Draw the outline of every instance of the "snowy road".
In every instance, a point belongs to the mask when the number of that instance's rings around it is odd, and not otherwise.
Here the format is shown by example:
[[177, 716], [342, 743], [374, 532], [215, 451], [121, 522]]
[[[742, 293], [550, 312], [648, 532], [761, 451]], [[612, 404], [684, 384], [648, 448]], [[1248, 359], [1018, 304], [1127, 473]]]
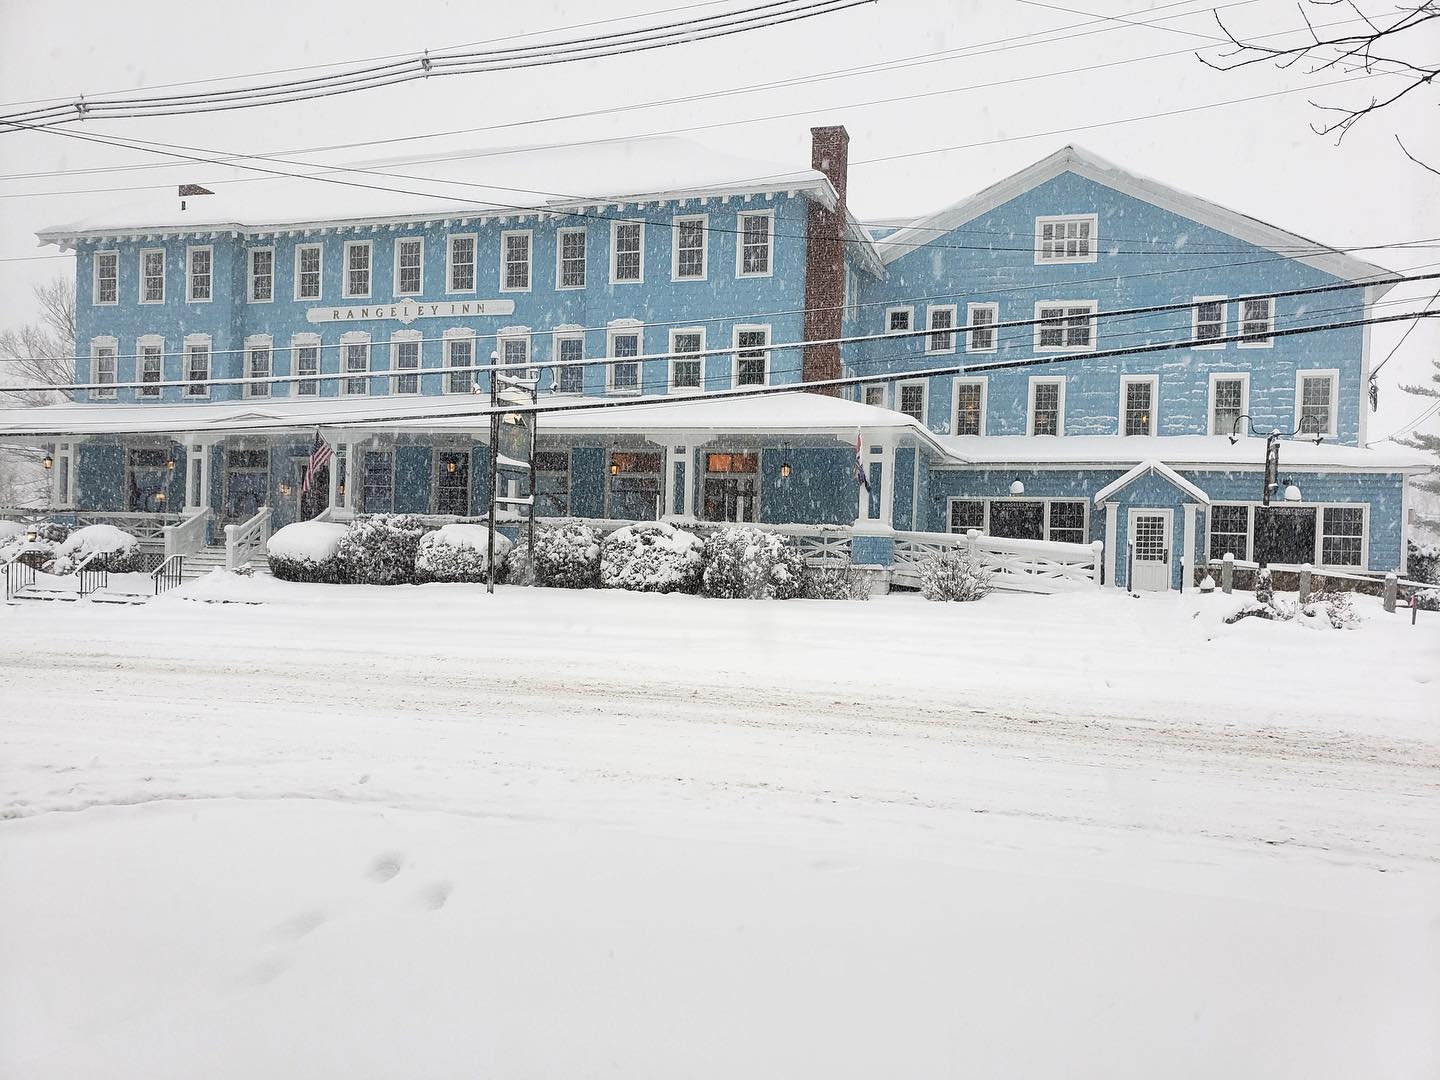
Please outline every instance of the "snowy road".
[[[994, 597], [979, 605], [716, 603], [689, 598], [468, 589], [342, 590], [253, 582], [259, 607], [165, 601], [143, 609], [10, 608], [0, 620], [0, 842], [0, 1075], [188, 1076], [313, 1076], [344, 1060], [343, 1076], [450, 1075], [778, 1076], [1103, 1075], [1427, 1076], [1440, 1060], [1440, 620], [1413, 628], [1377, 612], [1356, 632], [1221, 621], [1222, 598]], [[384, 1023], [444, 1037], [392, 1045]]]

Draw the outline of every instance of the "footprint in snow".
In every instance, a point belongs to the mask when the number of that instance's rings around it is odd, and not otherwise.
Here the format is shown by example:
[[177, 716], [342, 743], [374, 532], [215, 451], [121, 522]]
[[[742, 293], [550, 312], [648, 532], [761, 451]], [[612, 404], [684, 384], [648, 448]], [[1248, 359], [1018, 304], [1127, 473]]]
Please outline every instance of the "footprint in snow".
[[400, 871], [402, 867], [402, 857], [400, 853], [391, 852], [378, 855], [373, 861], [367, 873], [369, 879], [378, 884], [383, 884], [393, 879]]
[[422, 904], [427, 910], [436, 911], [444, 907], [447, 902], [453, 888], [452, 883], [443, 881], [432, 884], [421, 893], [420, 900]]
[[276, 926], [272, 933], [273, 938], [286, 941], [297, 941], [311, 933], [327, 920], [323, 912], [311, 909], [300, 913]]

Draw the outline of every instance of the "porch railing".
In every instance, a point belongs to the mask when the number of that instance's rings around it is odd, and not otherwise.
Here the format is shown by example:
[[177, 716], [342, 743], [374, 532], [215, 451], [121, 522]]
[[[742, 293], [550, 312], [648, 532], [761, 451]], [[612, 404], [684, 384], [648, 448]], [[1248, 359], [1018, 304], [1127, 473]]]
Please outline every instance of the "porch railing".
[[968, 552], [973, 562], [988, 573], [993, 587], [1004, 590], [1043, 593], [1059, 592], [1102, 585], [1103, 543], [1098, 540], [1089, 545], [992, 537], [973, 530], [966, 534], [897, 532], [891, 569], [892, 582], [904, 585], [918, 585], [921, 564], [941, 552], [958, 548]]
[[167, 560], [177, 555], [192, 554], [207, 545], [209, 524], [214, 512], [206, 508], [176, 524], [163, 526], [164, 554]]
[[253, 516], [241, 525], [225, 525], [226, 547], [226, 569], [234, 569], [247, 564], [256, 556], [263, 552], [270, 536], [272, 509], [264, 505]]

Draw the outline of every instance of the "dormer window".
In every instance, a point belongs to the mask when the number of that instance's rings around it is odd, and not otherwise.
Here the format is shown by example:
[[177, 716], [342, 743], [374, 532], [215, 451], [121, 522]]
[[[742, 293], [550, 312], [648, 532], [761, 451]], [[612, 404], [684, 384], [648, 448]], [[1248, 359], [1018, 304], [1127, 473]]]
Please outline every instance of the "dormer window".
[[1035, 263], [1040, 264], [1067, 264], [1092, 263], [1097, 262], [1098, 216], [1094, 214], [1083, 215], [1041, 216], [1036, 218], [1035, 235]]

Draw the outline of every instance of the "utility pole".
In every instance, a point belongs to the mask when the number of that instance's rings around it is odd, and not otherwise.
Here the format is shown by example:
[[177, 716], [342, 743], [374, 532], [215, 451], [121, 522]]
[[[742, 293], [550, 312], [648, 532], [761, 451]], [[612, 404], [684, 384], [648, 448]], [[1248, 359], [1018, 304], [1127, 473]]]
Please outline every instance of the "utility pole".
[[[491, 361], [490, 474], [491, 479], [487, 542], [488, 578], [487, 591], [493, 594], [495, 577], [495, 534], [498, 511], [502, 507], [527, 507], [527, 539], [532, 571], [534, 555], [536, 498], [536, 423], [538, 415], [534, 408], [538, 403], [538, 369], [519, 366], [520, 375], [501, 373], [498, 353], [492, 353]], [[529, 494], [525, 496], [498, 495], [499, 468], [502, 464], [508, 469], [526, 469], [529, 479]], [[508, 405], [527, 405], [532, 407], [524, 412], [501, 413], [500, 409]], [[508, 432], [514, 432], [520, 437], [505, 439]]]

